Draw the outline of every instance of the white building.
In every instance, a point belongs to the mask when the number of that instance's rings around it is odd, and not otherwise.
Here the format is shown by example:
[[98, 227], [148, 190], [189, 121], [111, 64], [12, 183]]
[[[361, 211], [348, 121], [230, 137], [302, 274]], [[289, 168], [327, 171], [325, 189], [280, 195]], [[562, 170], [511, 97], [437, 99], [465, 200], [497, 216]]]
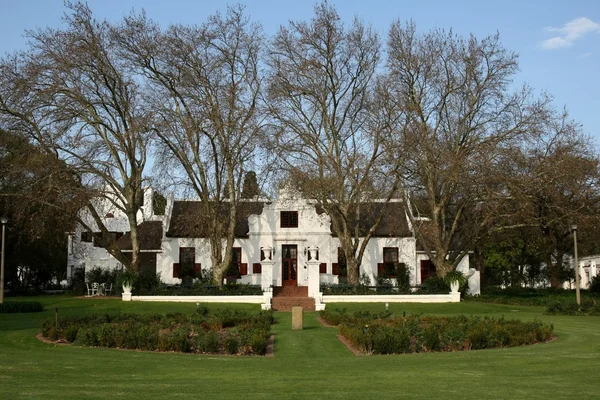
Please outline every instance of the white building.
[[[308, 286], [310, 278], [308, 265], [310, 249], [318, 249], [316, 257], [319, 262], [319, 283], [337, 283], [345, 279], [345, 263], [338, 238], [332, 235], [330, 217], [319, 207], [304, 199], [298, 199], [282, 190], [276, 200], [241, 201], [238, 206], [232, 264], [236, 266], [240, 273], [236, 277], [238, 282], [277, 287], [284, 286]], [[139, 235], [141, 239], [142, 269], [159, 273], [163, 282], [170, 284], [181, 283], [182, 268], [193, 268], [196, 274], [206, 274], [211, 268], [210, 244], [203, 221], [202, 205], [199, 201], [167, 199], [164, 216], [155, 216], [152, 211], [152, 193], [150, 189], [146, 192], [144, 208], [140, 213]], [[419, 248], [401, 202], [393, 201], [389, 203], [370, 203], [374, 207], [385, 207], [385, 217], [368, 243], [360, 268], [360, 275], [367, 277], [373, 286], [379, 277], [394, 278], [396, 264], [403, 263], [409, 272], [411, 285], [417, 286], [432, 273], [433, 266], [426, 255]], [[69, 244], [69, 268], [99, 266], [113, 269], [118, 263], [105, 250], [94, 246], [87, 233], [79, 229], [73, 236]], [[131, 242], [127, 233], [125, 216], [113, 210], [106, 213], [110, 231], [113, 225], [118, 226], [118, 245], [126, 251], [131, 249]], [[469, 260], [466, 256], [459, 264], [458, 269], [468, 276], [471, 293], [479, 293], [479, 272], [469, 268]], [[272, 255], [272, 263], [262, 263], [266, 252]], [[269, 265], [269, 270], [265, 271], [264, 264]]]

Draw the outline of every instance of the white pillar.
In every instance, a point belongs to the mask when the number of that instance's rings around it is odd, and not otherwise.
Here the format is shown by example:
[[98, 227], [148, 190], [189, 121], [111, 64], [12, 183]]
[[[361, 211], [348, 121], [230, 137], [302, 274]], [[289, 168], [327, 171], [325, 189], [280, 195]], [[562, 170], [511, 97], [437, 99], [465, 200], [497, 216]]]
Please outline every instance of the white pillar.
[[591, 274], [589, 278], [585, 270], [585, 262], [581, 261], [580, 264], [579, 268], [581, 279], [581, 289], [588, 288], [590, 283], [591, 278]]
[[308, 296], [315, 298], [315, 309], [318, 311], [325, 309], [325, 304], [322, 303], [322, 294], [320, 291], [320, 273], [319, 271], [320, 261], [316, 259], [317, 248], [311, 247], [309, 250], [311, 258], [307, 263], [308, 267]]

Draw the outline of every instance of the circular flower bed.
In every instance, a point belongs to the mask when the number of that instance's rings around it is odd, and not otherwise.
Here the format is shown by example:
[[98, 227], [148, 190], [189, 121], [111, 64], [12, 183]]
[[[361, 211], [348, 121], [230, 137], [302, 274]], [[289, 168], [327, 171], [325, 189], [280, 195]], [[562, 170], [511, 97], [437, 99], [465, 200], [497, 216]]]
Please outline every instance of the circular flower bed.
[[185, 315], [180, 313], [163, 315], [158, 314], [146, 315], [123, 314], [117, 315], [95, 315], [83, 317], [63, 317], [57, 323], [54, 319], [46, 321], [42, 328], [42, 336], [53, 341], [85, 346], [134, 349], [156, 351], [167, 351], [220, 354], [265, 355], [270, 334], [270, 326], [274, 321], [272, 312], [251, 313], [227, 309], [210, 313], [207, 308], [199, 306], [197, 312], [192, 315]]
[[418, 316], [393, 317], [388, 313], [374, 314], [358, 312], [350, 316], [344, 310], [322, 311], [321, 317], [329, 324], [339, 325], [341, 334], [356, 348], [368, 354], [389, 354], [486, 349], [525, 345], [548, 341], [553, 338], [553, 326], [544, 324], [539, 321], [524, 322], [517, 320], [507, 320], [503, 318], [477, 317], [464, 315], [451, 317]]

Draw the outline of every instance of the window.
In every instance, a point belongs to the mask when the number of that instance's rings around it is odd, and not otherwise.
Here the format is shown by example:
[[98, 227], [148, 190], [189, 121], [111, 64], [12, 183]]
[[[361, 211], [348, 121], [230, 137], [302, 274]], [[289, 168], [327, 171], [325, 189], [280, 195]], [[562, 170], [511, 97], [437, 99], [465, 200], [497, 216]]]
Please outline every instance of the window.
[[240, 247], [232, 248], [231, 260], [226, 275], [229, 277], [235, 277], [236, 279], [241, 277], [241, 275], [247, 275], [247, 264], [242, 263], [242, 251]]
[[389, 278], [395, 278], [397, 274], [398, 260], [399, 260], [398, 251], [398, 247], [383, 247], [383, 263], [378, 265], [378, 276]]
[[103, 247], [103, 239], [102, 232], [94, 232], [93, 235], [93, 241], [94, 247]]
[[194, 272], [195, 260], [195, 247], [183, 247], [179, 249], [179, 255], [180, 273], [183, 277], [188, 276], [193, 276]]
[[298, 226], [298, 212], [296, 211], [281, 211], [280, 216], [280, 227], [283, 228], [297, 228]]
[[173, 263], [173, 278], [196, 277], [201, 277], [201, 264], [195, 262], [195, 247], [179, 247], [179, 263]]
[[338, 262], [332, 264], [332, 274], [337, 275], [340, 277], [347, 277], [347, 263], [345, 254], [342, 248], [338, 246]]
[[93, 241], [93, 236], [92, 232], [86, 231], [82, 232], [81, 233], [81, 242], [85, 242], [90, 243]]

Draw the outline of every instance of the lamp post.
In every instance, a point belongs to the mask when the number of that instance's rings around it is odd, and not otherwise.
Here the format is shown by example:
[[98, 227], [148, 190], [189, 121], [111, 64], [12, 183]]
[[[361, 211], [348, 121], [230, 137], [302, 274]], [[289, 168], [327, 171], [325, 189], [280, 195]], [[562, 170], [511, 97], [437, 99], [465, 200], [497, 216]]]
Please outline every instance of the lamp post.
[[577, 225], [574, 224], [570, 227], [573, 233], [574, 245], [574, 265], [575, 273], [576, 295], [576, 300], [579, 307], [581, 305], [580, 290], [579, 267], [578, 261], [577, 238]]
[[0, 221], [2, 228], [1, 238], [0, 261], [0, 304], [2, 304], [4, 299], [4, 275], [5, 241], [5, 227], [8, 222], [8, 218], [5, 216], [0, 217]]

